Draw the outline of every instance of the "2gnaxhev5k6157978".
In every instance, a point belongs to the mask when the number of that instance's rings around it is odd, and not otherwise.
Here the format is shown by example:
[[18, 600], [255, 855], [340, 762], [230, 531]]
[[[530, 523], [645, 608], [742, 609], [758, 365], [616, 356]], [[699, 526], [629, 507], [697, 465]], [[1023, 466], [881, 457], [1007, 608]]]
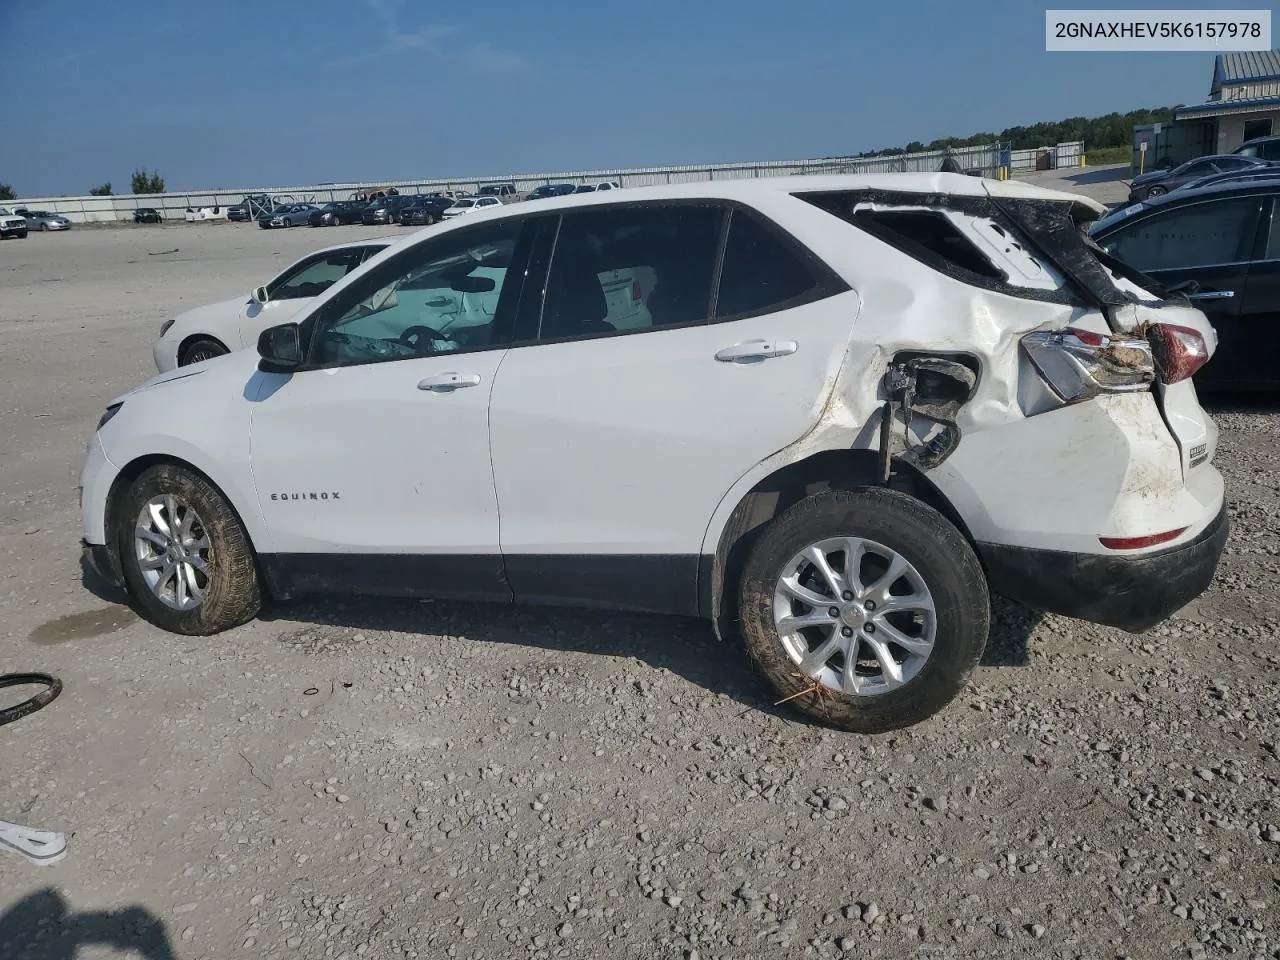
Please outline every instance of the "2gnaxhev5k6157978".
[[981, 656], [989, 628], [989, 591], [1082, 619], [1141, 631], [1177, 610], [1209, 585], [1228, 533], [1222, 479], [1212, 462], [1218, 433], [1198, 403], [1191, 376], [1216, 345], [1202, 312], [1169, 298], [1087, 241], [1081, 227], [1103, 208], [1081, 197], [950, 173], [714, 182], [599, 192], [483, 211], [410, 235], [329, 287], [290, 320], [262, 332], [259, 348], [176, 369], [111, 402], [89, 444], [82, 477], [85, 551], [96, 568], [128, 589], [151, 622], [181, 634], [212, 634], [254, 618], [264, 598], [328, 592], [573, 604], [701, 616], [744, 642], [752, 660], [791, 706], [846, 730], [877, 731], [921, 721], [954, 698]]

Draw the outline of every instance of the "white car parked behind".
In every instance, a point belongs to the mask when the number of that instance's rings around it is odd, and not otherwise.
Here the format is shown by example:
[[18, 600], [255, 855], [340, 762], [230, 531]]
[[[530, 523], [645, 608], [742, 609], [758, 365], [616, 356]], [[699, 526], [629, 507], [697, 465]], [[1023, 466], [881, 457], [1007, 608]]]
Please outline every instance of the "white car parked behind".
[[26, 219], [20, 215], [12, 213], [5, 207], [0, 207], [0, 239], [10, 236], [15, 236], [19, 238], [25, 238], [28, 233], [28, 225]]
[[442, 219], [450, 219], [467, 214], [483, 210], [496, 208], [503, 205], [501, 200], [495, 196], [479, 196], [457, 199], [453, 205], [445, 209], [442, 213]]
[[337, 281], [386, 248], [392, 241], [377, 239], [343, 244], [326, 248], [302, 258], [250, 294], [190, 310], [164, 322], [153, 348], [155, 366], [162, 373], [255, 344], [262, 329], [286, 319]]
[[258, 348], [155, 379], [107, 406], [82, 468], [83, 529], [88, 562], [129, 591], [149, 621], [181, 634], [213, 634], [254, 617], [265, 598], [320, 592], [580, 604], [708, 617], [722, 635], [742, 635], [751, 658], [790, 707], [847, 730], [878, 731], [918, 722], [961, 692], [988, 639], [989, 590], [1044, 609], [1140, 632], [1168, 616], [1209, 586], [1228, 535], [1222, 478], [1212, 461], [1218, 436], [1189, 379], [1217, 345], [1203, 314], [1090, 245], [1080, 227], [1103, 209], [1087, 198], [951, 173], [700, 182], [552, 199], [415, 233], [331, 287], [291, 321], [264, 330]]

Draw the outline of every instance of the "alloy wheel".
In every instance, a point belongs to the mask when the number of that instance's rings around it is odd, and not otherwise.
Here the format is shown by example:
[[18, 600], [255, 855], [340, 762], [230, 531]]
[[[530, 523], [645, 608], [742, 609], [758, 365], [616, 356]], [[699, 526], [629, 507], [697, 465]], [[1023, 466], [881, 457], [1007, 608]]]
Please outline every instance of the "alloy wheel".
[[784, 567], [775, 584], [772, 619], [787, 656], [805, 676], [838, 693], [861, 696], [874, 696], [893, 691], [915, 678], [933, 653], [937, 627], [933, 597], [922, 576], [911, 563], [895, 551], [879, 543], [854, 536], [821, 540], [801, 550]]
[[163, 494], [150, 498], [140, 511], [135, 524], [134, 547], [142, 577], [147, 587], [160, 602], [173, 609], [183, 611], [194, 609], [202, 603], [208, 585], [212, 561], [212, 547], [210, 538], [202, 521], [190, 504], [171, 494]]

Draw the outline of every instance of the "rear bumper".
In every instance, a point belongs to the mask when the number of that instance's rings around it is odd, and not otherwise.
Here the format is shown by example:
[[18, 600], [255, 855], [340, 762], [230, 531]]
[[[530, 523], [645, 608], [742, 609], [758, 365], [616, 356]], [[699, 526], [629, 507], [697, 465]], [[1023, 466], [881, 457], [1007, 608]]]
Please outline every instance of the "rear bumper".
[[1210, 585], [1228, 537], [1229, 527], [1225, 504], [1217, 515], [1195, 539], [1170, 549], [1138, 556], [1105, 556], [984, 543], [976, 544], [992, 591], [1026, 605], [1136, 633], [1147, 630], [1196, 598]]

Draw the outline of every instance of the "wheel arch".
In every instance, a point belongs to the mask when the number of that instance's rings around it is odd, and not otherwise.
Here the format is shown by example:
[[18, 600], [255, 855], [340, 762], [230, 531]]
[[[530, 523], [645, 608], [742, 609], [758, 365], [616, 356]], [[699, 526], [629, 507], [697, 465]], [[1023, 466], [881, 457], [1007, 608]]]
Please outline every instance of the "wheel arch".
[[112, 482], [108, 492], [104, 514], [104, 527], [108, 556], [113, 566], [113, 572], [119, 574], [123, 583], [122, 565], [123, 561], [119, 553], [120, 535], [127, 518], [121, 515], [120, 506], [128, 489], [137, 478], [149, 468], [165, 465], [177, 466], [191, 471], [213, 487], [222, 497], [241, 525], [258, 569], [259, 582], [265, 585], [269, 582], [264, 577], [259, 551], [255, 539], [253, 522], [246, 522], [245, 515], [236, 502], [216, 480], [197, 465], [175, 454], [159, 453], [138, 456], [122, 467]]
[[231, 348], [226, 345], [221, 338], [212, 334], [204, 332], [198, 332], [186, 335], [179, 344], [176, 354], [179, 365], [183, 365], [183, 359], [185, 354], [194, 343], [203, 340], [207, 340], [217, 344], [229, 353], [231, 352]]
[[879, 454], [871, 449], [824, 450], [781, 466], [760, 479], [737, 501], [717, 535], [715, 553], [704, 554], [698, 584], [699, 613], [712, 620], [721, 638], [736, 632], [739, 582], [748, 554], [768, 522], [800, 500], [829, 489], [856, 489], [883, 485], [914, 497], [940, 512], [972, 544], [974, 539], [959, 513], [926, 474], [911, 465], [895, 461], [889, 483], [882, 482]]

